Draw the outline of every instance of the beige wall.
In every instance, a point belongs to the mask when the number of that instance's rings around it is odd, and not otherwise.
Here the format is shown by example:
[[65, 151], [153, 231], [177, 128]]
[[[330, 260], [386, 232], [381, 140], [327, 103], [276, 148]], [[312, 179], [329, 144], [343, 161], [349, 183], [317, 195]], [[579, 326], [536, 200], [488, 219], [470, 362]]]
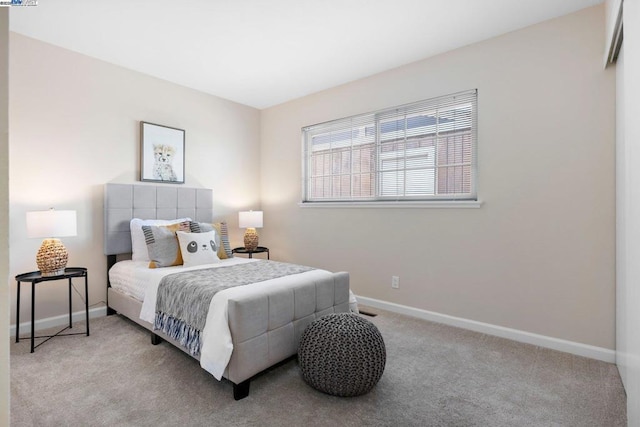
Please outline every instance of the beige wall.
[[640, 262], [640, 195], [637, 190], [640, 186], [640, 170], [637, 166], [640, 162], [640, 123], [638, 119], [640, 112], [640, 84], [637, 77], [640, 73], [640, 6], [638, 2], [626, 1], [623, 9], [624, 41], [616, 67], [617, 79], [617, 132], [616, 136], [617, 150], [616, 164], [617, 182], [617, 277], [617, 340], [616, 344], [617, 356], [616, 360], [627, 394], [627, 414], [629, 426], [640, 425], [640, 337], [638, 333], [640, 322]]
[[9, 161], [8, 156], [9, 142], [8, 138], [9, 112], [8, 106], [9, 70], [8, 64], [9, 56], [9, 17], [8, 8], [0, 8], [0, 426], [9, 425], [9, 384], [10, 380], [9, 373], [9, 282], [8, 278], [9, 264], [8, 239], [9, 223], [8, 219], [9, 209]]
[[[259, 190], [256, 177], [240, 177], [239, 171], [259, 170], [259, 133], [260, 111], [97, 60], [16, 34], [11, 32], [10, 157], [11, 166], [10, 207], [11, 250], [10, 275], [36, 270], [35, 257], [41, 240], [26, 238], [25, 212], [44, 208], [77, 209], [78, 221], [78, 237], [62, 238], [69, 251], [69, 265], [89, 267], [91, 305], [106, 298], [106, 258], [103, 254], [103, 185], [108, 182], [137, 182], [139, 175], [139, 120], [186, 129], [186, 186], [213, 188], [215, 216], [230, 221], [232, 240], [239, 244], [240, 232], [237, 228], [237, 213], [239, 209], [259, 207]], [[37, 292], [36, 317], [40, 319], [67, 313], [64, 281], [48, 283]], [[29, 295], [23, 293], [21, 319], [28, 319]], [[15, 315], [15, 283], [11, 294], [12, 316]], [[81, 300], [74, 296], [74, 310], [81, 310]]]
[[[604, 9], [601, 5], [306, 97], [262, 111], [261, 136], [262, 205], [266, 217], [261, 240], [270, 246], [274, 258], [350, 271], [353, 290], [359, 295], [435, 312], [610, 349], [615, 347], [614, 225], [614, 71], [603, 71]], [[297, 204], [301, 197], [301, 127], [338, 118], [473, 88], [479, 91], [479, 196], [484, 204], [481, 209], [301, 209]], [[401, 277], [398, 291], [390, 288], [392, 274]]]

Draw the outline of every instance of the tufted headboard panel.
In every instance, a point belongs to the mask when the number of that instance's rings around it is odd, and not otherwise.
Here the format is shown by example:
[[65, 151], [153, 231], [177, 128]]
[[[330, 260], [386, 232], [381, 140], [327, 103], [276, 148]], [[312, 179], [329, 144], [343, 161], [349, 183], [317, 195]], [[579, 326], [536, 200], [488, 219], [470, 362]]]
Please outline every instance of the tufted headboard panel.
[[104, 190], [104, 255], [113, 255], [131, 253], [130, 221], [134, 218], [149, 219], [173, 219], [185, 217], [189, 217], [198, 222], [212, 222], [213, 218], [212, 189], [190, 188], [173, 186], [153, 185], [121, 184], [107, 183]]

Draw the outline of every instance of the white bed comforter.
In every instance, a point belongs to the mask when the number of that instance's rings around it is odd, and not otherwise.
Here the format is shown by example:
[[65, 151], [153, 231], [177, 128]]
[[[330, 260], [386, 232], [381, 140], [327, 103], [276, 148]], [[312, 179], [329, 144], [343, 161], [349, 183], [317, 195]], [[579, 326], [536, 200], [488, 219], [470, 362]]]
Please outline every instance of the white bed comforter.
[[[233, 345], [228, 323], [228, 300], [257, 292], [263, 292], [266, 287], [279, 286], [298, 280], [303, 276], [308, 280], [316, 280], [332, 274], [325, 270], [317, 269], [303, 273], [227, 289], [219, 292], [212, 298], [209, 309], [205, 326], [201, 336], [202, 345], [200, 357], [200, 365], [217, 379], [221, 380], [233, 350]], [[109, 272], [112, 286], [143, 301], [140, 319], [153, 324], [155, 319], [155, 311], [158, 286], [164, 276], [182, 271], [233, 265], [258, 261], [257, 259], [231, 258], [217, 263], [191, 267], [173, 267], [153, 269], [149, 269], [147, 262], [124, 261], [118, 262]], [[355, 298], [350, 291], [350, 302], [355, 306]]]

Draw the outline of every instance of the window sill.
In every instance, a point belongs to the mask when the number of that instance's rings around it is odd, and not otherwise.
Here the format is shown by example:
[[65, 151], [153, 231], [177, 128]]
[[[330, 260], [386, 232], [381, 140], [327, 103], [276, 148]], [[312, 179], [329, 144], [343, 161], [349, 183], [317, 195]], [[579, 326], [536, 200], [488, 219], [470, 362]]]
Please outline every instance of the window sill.
[[460, 201], [380, 201], [358, 202], [299, 202], [298, 206], [302, 208], [423, 208], [427, 209], [432, 208], [457, 209], [470, 209], [481, 208], [483, 201], [474, 201], [462, 200]]

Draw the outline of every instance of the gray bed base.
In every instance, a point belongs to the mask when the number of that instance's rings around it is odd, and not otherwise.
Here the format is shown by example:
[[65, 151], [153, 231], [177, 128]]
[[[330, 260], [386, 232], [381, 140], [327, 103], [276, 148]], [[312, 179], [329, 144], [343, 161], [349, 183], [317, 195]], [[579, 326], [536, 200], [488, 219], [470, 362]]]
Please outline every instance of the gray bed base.
[[[293, 286], [275, 286], [249, 296], [229, 300], [228, 318], [234, 349], [223, 376], [232, 382], [234, 399], [238, 400], [248, 396], [251, 378], [270, 367], [296, 354], [300, 338], [305, 328], [317, 318], [330, 313], [349, 311], [349, 275], [345, 272], [337, 272], [322, 280], [302, 281]], [[131, 242], [129, 225], [131, 218], [158, 219], [169, 219], [188, 217], [204, 222], [212, 222], [212, 190], [157, 185], [105, 184], [105, 240], [104, 244], [108, 270], [115, 264], [117, 255], [131, 253]], [[107, 314], [118, 313], [151, 331], [151, 343], [157, 344], [164, 340], [186, 352], [184, 348], [162, 332], [153, 330], [153, 325], [140, 319], [141, 302], [108, 286], [107, 293]]]

